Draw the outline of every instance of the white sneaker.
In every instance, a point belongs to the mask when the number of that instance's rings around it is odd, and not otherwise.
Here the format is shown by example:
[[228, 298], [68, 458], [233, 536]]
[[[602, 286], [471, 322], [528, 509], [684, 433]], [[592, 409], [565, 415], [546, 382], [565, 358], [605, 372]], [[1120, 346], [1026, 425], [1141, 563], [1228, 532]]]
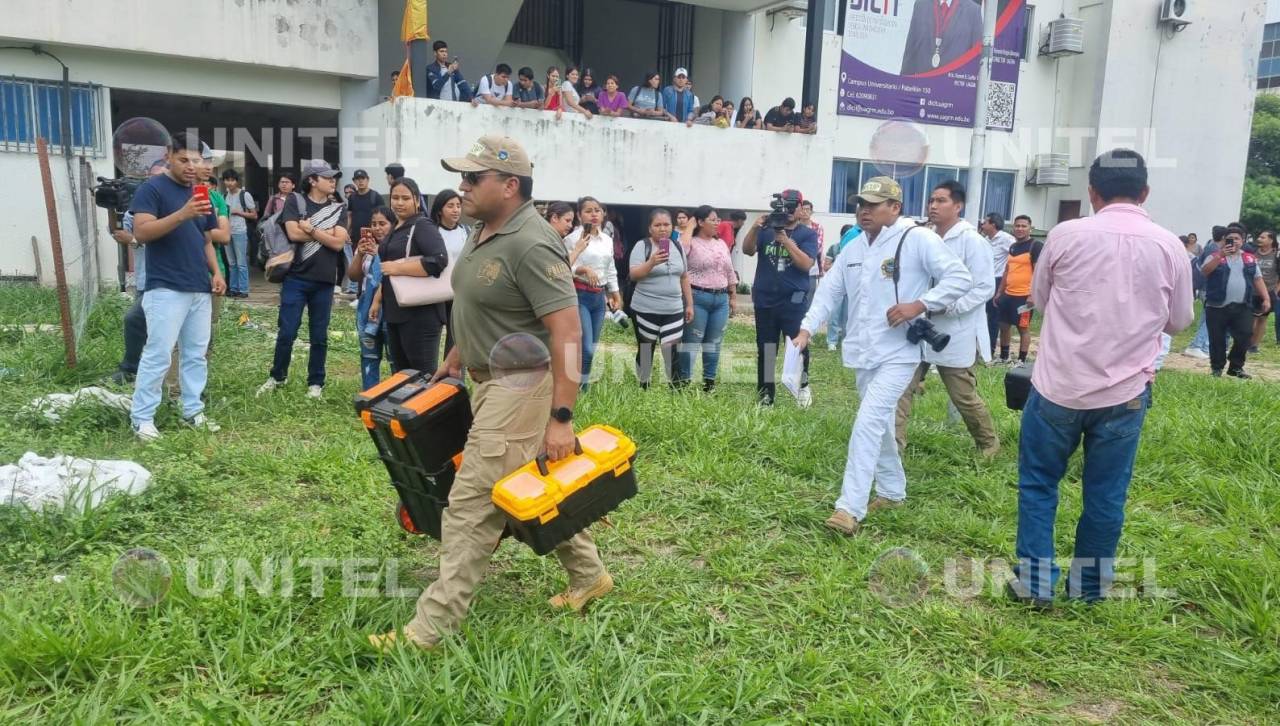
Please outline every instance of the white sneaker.
[[191, 428], [211, 433], [217, 433], [222, 429], [217, 423], [210, 419], [203, 413], [200, 413], [189, 419], [184, 418], [183, 423]]
[[318, 385], [312, 385], [308, 387], [307, 398], [318, 399], [323, 398], [323, 387]]
[[834, 351], [838, 348], [837, 347], [836, 343], [832, 342], [829, 342], [827, 348], [828, 351]]
[[269, 377], [266, 382], [261, 385], [256, 392], [255, 397], [259, 397], [263, 395], [271, 392], [285, 385], [285, 381], [278, 381], [271, 377]]
[[349, 307], [353, 308], [357, 308], [359, 304], [359, 299], [357, 298], [352, 300], [348, 303]]
[[133, 429], [136, 437], [140, 440], [147, 443], [156, 441], [160, 439], [161, 435], [153, 422], [146, 422], [142, 424], [134, 426]]
[[1210, 358], [1209, 354], [1202, 350], [1195, 348], [1189, 347], [1183, 351], [1183, 355], [1188, 357], [1205, 360]]
[[811, 408], [813, 400], [812, 391], [810, 386], [805, 386], [800, 389], [797, 395], [797, 404], [799, 408], [804, 409]]

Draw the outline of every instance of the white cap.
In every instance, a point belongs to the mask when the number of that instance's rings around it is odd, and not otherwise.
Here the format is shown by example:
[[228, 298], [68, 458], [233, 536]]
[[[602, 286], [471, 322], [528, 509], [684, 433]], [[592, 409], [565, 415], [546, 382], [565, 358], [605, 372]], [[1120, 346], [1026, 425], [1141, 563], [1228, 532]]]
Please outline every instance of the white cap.
[[674, 76], [678, 77], [679, 76], [684, 76], [688, 77], [688, 72], [686, 68], [680, 67], [675, 70]]

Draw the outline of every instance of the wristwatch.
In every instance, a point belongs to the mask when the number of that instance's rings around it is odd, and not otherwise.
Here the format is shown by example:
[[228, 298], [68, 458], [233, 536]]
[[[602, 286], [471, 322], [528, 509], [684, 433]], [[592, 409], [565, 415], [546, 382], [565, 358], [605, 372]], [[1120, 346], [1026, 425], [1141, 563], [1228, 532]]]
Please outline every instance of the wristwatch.
[[573, 417], [573, 409], [566, 407], [560, 407], [552, 410], [551, 415], [552, 419], [560, 423], [568, 423], [572, 421]]

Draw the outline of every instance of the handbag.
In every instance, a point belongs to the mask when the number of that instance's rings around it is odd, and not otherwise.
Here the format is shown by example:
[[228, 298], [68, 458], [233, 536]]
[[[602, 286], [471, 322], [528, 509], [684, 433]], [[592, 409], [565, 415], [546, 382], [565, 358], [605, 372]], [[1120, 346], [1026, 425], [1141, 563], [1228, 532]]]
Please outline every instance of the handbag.
[[[424, 277], [393, 275], [384, 277], [391, 283], [397, 305], [401, 307], [416, 307], [452, 301], [454, 297], [451, 280], [454, 265], [454, 261], [451, 257], [439, 277]], [[405, 260], [421, 260], [420, 256], [409, 256], [411, 245], [416, 229], [416, 222], [412, 227], [406, 239]]]

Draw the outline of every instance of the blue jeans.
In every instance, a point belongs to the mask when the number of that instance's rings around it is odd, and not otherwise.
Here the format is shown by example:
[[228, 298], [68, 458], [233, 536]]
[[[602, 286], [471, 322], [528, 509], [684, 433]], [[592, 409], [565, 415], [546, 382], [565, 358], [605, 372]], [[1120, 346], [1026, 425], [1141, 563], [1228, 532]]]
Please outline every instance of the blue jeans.
[[717, 376], [721, 344], [729, 316], [729, 298], [727, 292], [715, 293], [693, 290], [694, 315], [690, 324], [685, 327], [677, 363], [676, 380], [687, 381], [692, 377], [695, 355], [701, 351], [704, 381], [714, 381]]
[[124, 330], [124, 356], [117, 370], [130, 375], [136, 375], [143, 350], [147, 340], [147, 330], [146, 315], [142, 305], [143, 291], [136, 292], [135, 302], [123, 316]]
[[368, 323], [368, 315], [374, 296], [379, 288], [382, 280], [380, 258], [375, 255], [364, 278], [356, 312], [357, 335], [360, 342], [362, 381], [364, 390], [371, 388], [380, 381], [381, 362], [384, 358], [391, 359], [386, 353], [388, 344], [387, 327], [384, 320], [378, 327], [378, 333], [373, 338], [373, 346], [366, 345], [366, 336], [362, 335]]
[[249, 238], [247, 233], [232, 233], [231, 242], [227, 249], [228, 255], [228, 288], [230, 292], [249, 293]]
[[179, 292], [166, 289], [147, 290], [142, 299], [142, 307], [145, 314], [147, 337], [139, 364], [132, 401], [131, 420], [135, 427], [153, 421], [162, 396], [163, 382], [169, 370], [173, 348], [177, 344], [179, 351], [182, 416], [189, 419], [202, 412], [204, 407], [201, 397], [207, 382], [207, 353], [210, 337], [212, 309], [212, 296], [208, 293]]
[[845, 325], [847, 321], [848, 313], [848, 297], [845, 296], [828, 321], [827, 326], [827, 340], [829, 345], [834, 344], [836, 348], [840, 348], [845, 334]]
[[308, 312], [310, 342], [307, 385], [323, 386], [325, 382], [325, 367], [327, 352], [327, 333], [333, 301], [333, 283], [312, 281], [290, 275], [286, 277], [282, 285], [277, 338], [271, 376], [276, 381], [283, 382], [287, 379], [293, 346], [300, 328], [304, 307]]
[[1067, 596], [1092, 601], [1104, 598], [1114, 579], [1114, 559], [1125, 516], [1124, 509], [1144, 419], [1152, 401], [1149, 387], [1140, 396], [1126, 403], [1102, 409], [1078, 410], [1056, 405], [1032, 389], [1022, 417], [1019, 452], [1019, 500], [1016, 551], [1019, 563], [1014, 569], [1022, 592], [1038, 599], [1051, 599], [1060, 573], [1054, 561], [1054, 524], [1058, 503], [1058, 487], [1071, 457], [1083, 438], [1084, 456], [1082, 482], [1083, 510], [1076, 528], [1075, 546], [1067, 590]]
[[590, 376], [595, 350], [601, 336], [606, 308], [605, 295], [604, 291], [590, 292], [577, 289], [578, 305], [582, 334], [581, 385], [585, 390], [590, 380]]
[[1196, 334], [1189, 348], [1197, 349], [1207, 353], [1209, 352], [1209, 339], [1207, 323], [1207, 316], [1202, 309], [1199, 326]]

